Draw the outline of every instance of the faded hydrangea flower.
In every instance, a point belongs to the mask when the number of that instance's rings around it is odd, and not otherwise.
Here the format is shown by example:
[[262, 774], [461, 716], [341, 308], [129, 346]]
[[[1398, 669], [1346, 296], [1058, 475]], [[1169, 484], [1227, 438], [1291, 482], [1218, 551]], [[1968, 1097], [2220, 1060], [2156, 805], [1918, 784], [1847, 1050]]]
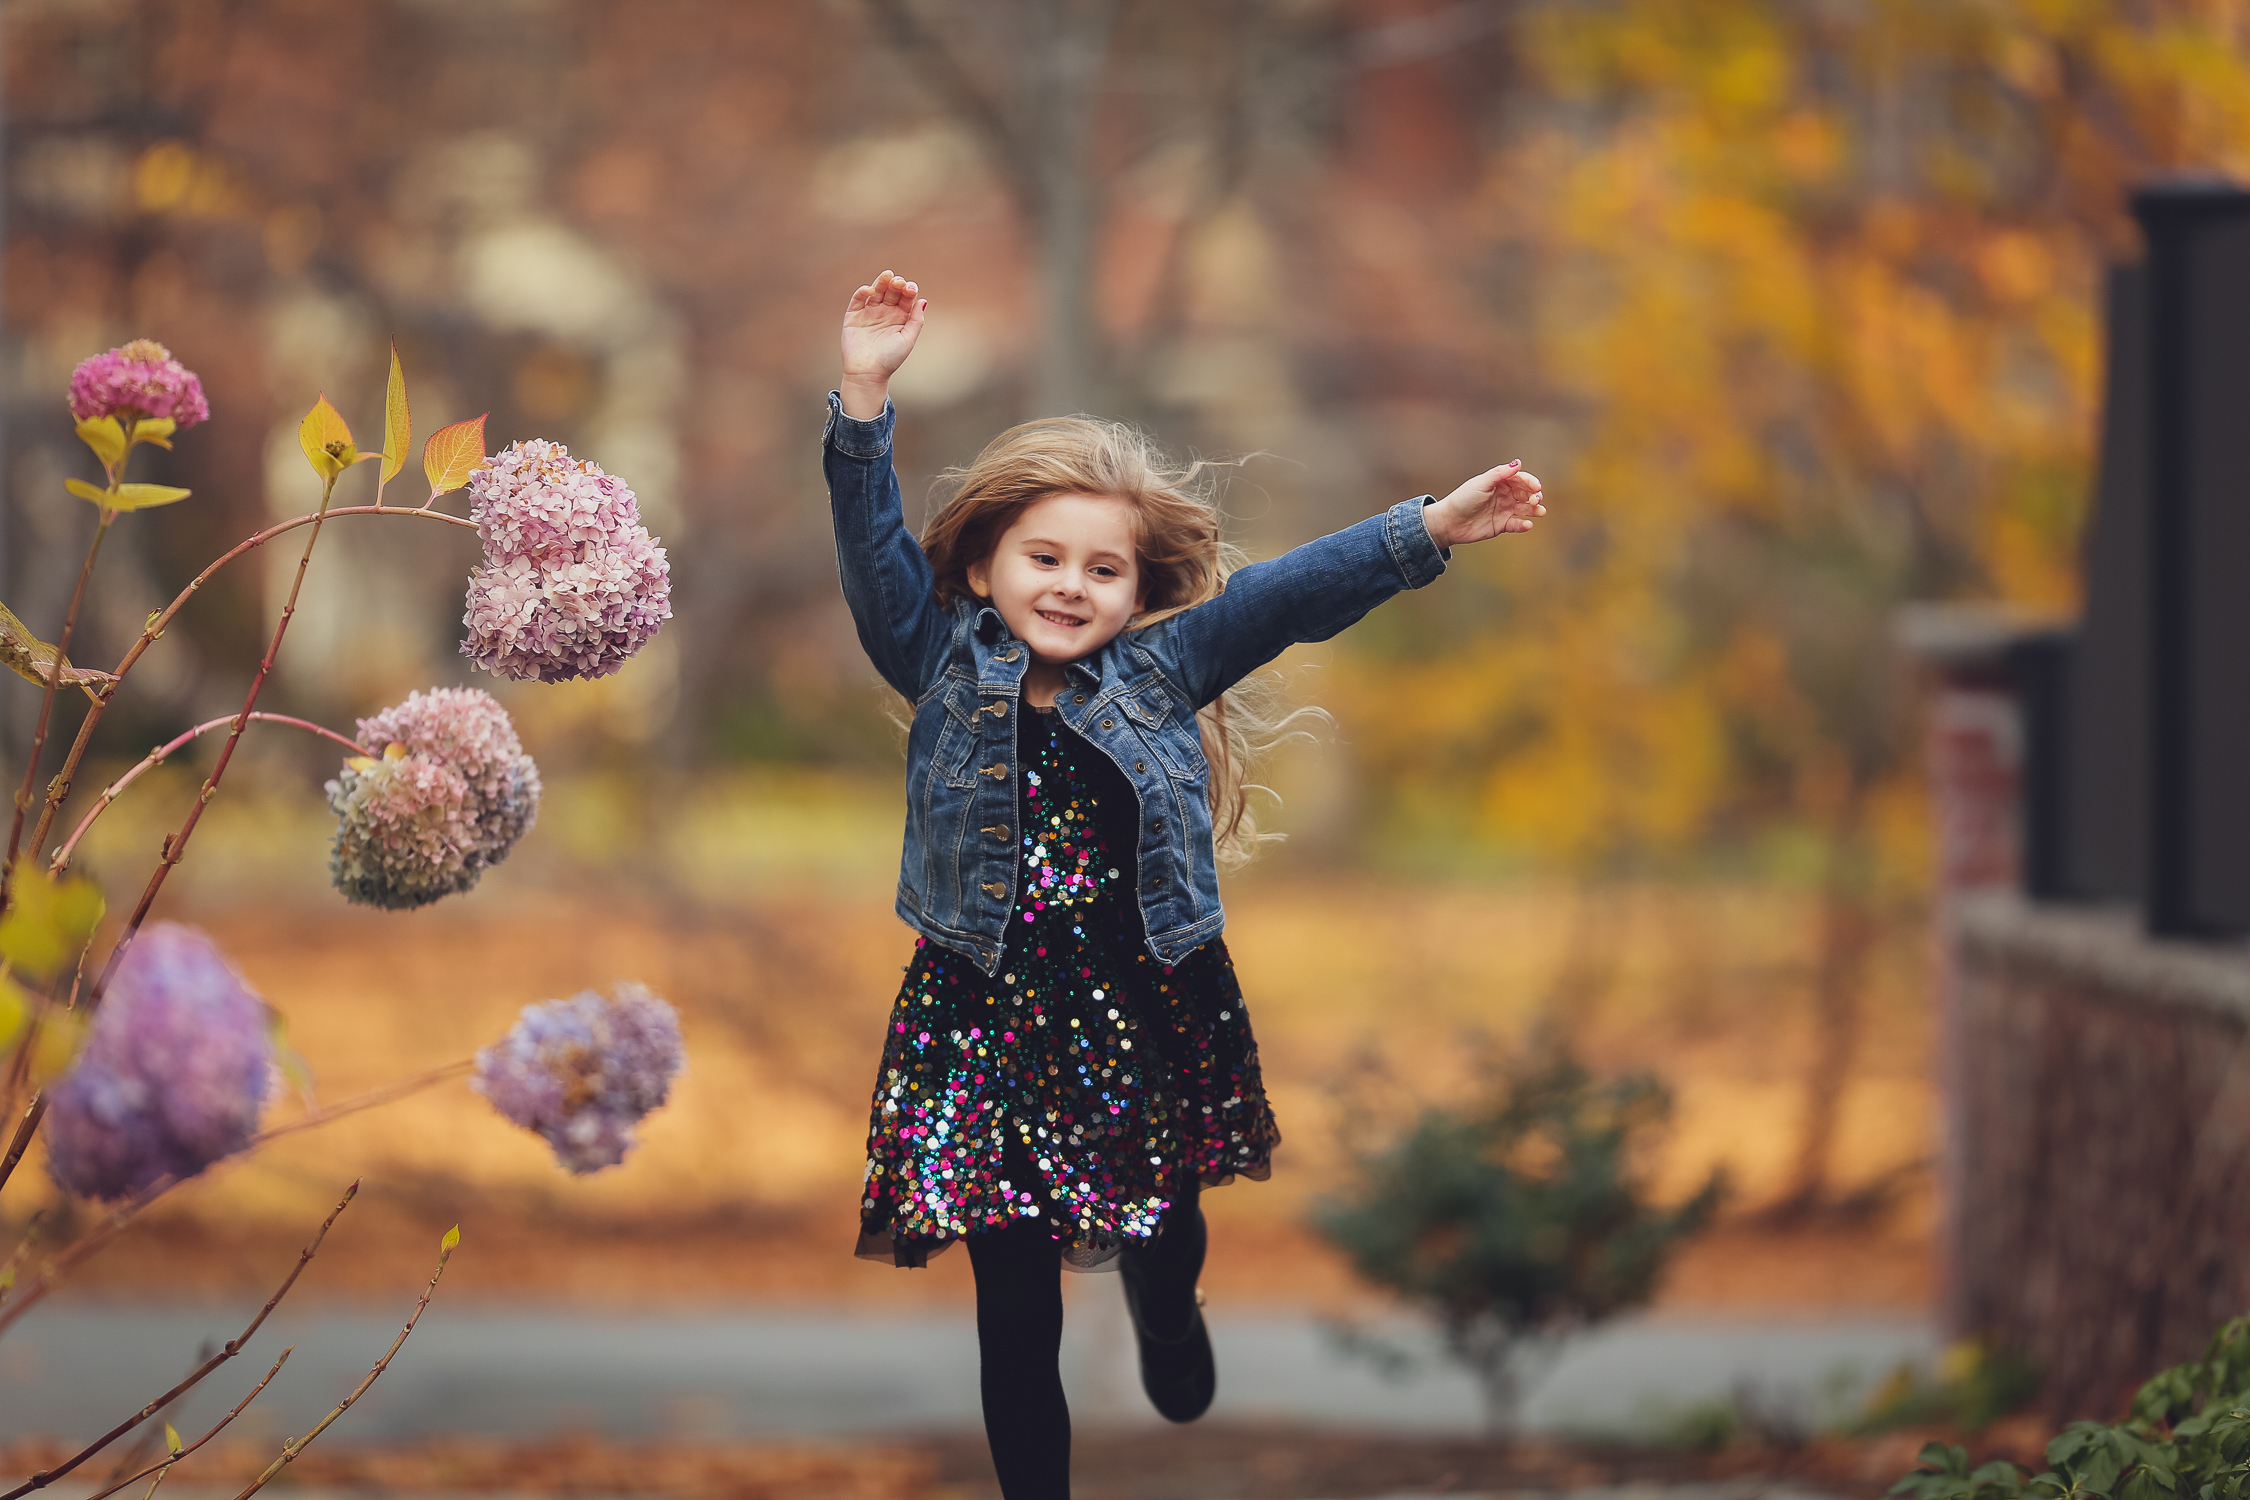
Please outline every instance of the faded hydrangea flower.
[[142, 930], [119, 965], [80, 1057], [51, 1092], [46, 1134], [49, 1172], [64, 1189], [93, 1199], [118, 1199], [141, 1192], [165, 1177], [188, 1178], [249, 1144], [268, 1090], [271, 1052], [266, 1008], [206, 934], [189, 927], [161, 922]]
[[672, 1079], [684, 1067], [684, 1052], [675, 1009], [640, 984], [620, 983], [611, 999], [589, 989], [569, 999], [529, 1004], [505, 1038], [478, 1053], [472, 1086], [508, 1118], [547, 1139], [565, 1169], [579, 1175], [618, 1163], [632, 1144], [637, 1121], [666, 1101]]
[[505, 709], [481, 689], [439, 689], [411, 694], [405, 702], [359, 722], [358, 740], [371, 754], [353, 760], [325, 787], [339, 823], [331, 858], [332, 881], [348, 901], [393, 909], [411, 909], [474, 886], [484, 870], [502, 861], [535, 820], [542, 788], [535, 762], [525, 753]]
[[572, 459], [560, 444], [536, 439], [517, 442], [493, 457], [470, 477], [471, 517], [478, 525], [485, 561], [471, 572], [461, 652], [501, 677], [547, 681], [608, 676], [644, 646], [670, 617], [668, 555], [641, 523], [632, 489], [591, 462]]
[[121, 415], [129, 422], [140, 417], [170, 418], [181, 430], [207, 419], [210, 411], [199, 378], [174, 358], [166, 347], [151, 340], [139, 339], [82, 361], [73, 372], [68, 406], [78, 420]]

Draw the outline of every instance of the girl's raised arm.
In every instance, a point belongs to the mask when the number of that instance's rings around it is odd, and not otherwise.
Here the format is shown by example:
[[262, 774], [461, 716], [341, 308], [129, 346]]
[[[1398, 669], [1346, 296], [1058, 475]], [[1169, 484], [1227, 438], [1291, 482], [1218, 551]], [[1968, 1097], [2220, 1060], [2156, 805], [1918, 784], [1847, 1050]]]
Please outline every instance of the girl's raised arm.
[[1223, 593], [1133, 637], [1200, 708], [1293, 644], [1330, 639], [1399, 591], [1423, 587], [1444, 572], [1452, 547], [1531, 529], [1535, 517], [1546, 513], [1538, 481], [1513, 462], [1474, 477], [1441, 501], [1426, 496], [1399, 502], [1387, 511], [1274, 558], [1240, 568], [1230, 576]]
[[928, 304], [914, 284], [885, 271], [874, 283], [856, 289], [847, 307], [842, 336], [843, 378], [832, 400], [823, 453], [836, 539], [840, 579], [864, 650], [886, 681], [910, 700], [917, 700], [941, 661], [947, 624], [934, 599], [932, 569], [904, 522], [900, 489], [890, 458], [895, 413], [888, 400], [888, 380], [911, 351], [923, 325]]

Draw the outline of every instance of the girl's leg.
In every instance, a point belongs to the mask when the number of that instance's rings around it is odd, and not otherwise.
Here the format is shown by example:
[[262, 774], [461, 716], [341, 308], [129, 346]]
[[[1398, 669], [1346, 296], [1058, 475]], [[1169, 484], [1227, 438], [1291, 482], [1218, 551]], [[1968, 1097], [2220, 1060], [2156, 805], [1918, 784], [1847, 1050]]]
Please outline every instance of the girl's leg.
[[1216, 1379], [1212, 1348], [1195, 1294], [1208, 1240], [1199, 1202], [1199, 1188], [1192, 1184], [1177, 1197], [1158, 1236], [1146, 1247], [1124, 1250], [1120, 1262], [1121, 1277], [1135, 1329], [1143, 1386], [1155, 1409], [1171, 1422], [1192, 1422], [1207, 1412], [1215, 1393]]
[[1192, 1182], [1178, 1194], [1156, 1238], [1144, 1247], [1129, 1248], [1121, 1254], [1120, 1269], [1132, 1289], [1137, 1323], [1160, 1343], [1176, 1343], [1188, 1333], [1196, 1313], [1195, 1292], [1206, 1255], [1207, 1229], [1200, 1207], [1200, 1186]]
[[1068, 1500], [1071, 1426], [1059, 1371], [1059, 1352], [1063, 1320], [1059, 1246], [1039, 1220], [1021, 1220], [1007, 1227], [968, 1235], [966, 1240], [975, 1277], [981, 1364], [981, 1392], [988, 1439], [1004, 1500]]

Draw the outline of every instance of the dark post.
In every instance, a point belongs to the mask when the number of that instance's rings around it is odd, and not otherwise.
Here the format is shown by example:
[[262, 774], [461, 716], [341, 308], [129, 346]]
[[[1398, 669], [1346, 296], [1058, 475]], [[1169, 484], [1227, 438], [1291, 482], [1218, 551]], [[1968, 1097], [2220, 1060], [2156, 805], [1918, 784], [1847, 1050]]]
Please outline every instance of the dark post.
[[2149, 379], [2149, 682], [2147, 923], [2152, 936], [2218, 937], [2250, 931], [2250, 681], [2250, 447], [2250, 192], [2214, 180], [2163, 183], [2136, 192], [2132, 203], [2148, 243]]

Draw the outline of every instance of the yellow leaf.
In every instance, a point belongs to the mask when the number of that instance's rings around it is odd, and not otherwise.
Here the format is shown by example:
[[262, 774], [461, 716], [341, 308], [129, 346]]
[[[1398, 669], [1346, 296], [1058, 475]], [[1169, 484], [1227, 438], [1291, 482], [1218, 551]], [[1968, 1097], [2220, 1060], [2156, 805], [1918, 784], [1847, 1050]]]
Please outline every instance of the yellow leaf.
[[171, 448], [170, 438], [176, 430], [177, 423], [171, 418], [147, 418], [136, 422], [130, 438], [133, 443], [148, 443], [167, 449]]
[[91, 936], [107, 907], [99, 887], [90, 880], [74, 877], [56, 882], [21, 868], [11, 885], [12, 905], [0, 922], [0, 955], [26, 974], [45, 977], [70, 963]]
[[131, 511], [169, 504], [188, 497], [192, 491], [182, 488], [144, 483], [129, 483], [120, 486], [111, 504], [118, 510]]
[[30, 1050], [28, 1073], [33, 1088], [43, 1088], [69, 1070], [88, 1039], [89, 1027], [79, 1012], [50, 1008], [40, 1023], [38, 1035]]
[[461, 1232], [457, 1223], [446, 1233], [441, 1242], [441, 1251], [449, 1253], [457, 1247], [461, 1239]]
[[168, 1453], [177, 1454], [181, 1452], [183, 1445], [181, 1438], [172, 1424], [166, 1422], [164, 1426], [164, 1433]]
[[324, 483], [332, 483], [341, 473], [360, 459], [348, 425], [322, 394], [300, 424], [299, 437], [301, 449]]
[[380, 479], [386, 483], [403, 468], [411, 438], [411, 421], [401, 364], [394, 344], [392, 348], [385, 406], [385, 445]]
[[[0, 604], [0, 663], [35, 684], [44, 686], [53, 670], [56, 654], [54, 646], [39, 640], [4, 604]], [[65, 685], [82, 686], [90, 683], [116, 681], [112, 674], [73, 667], [64, 661], [62, 681]]]
[[116, 508], [116, 497], [110, 491], [76, 478], [65, 478], [66, 488], [70, 493], [103, 508]]
[[105, 465], [113, 467], [124, 458], [128, 447], [126, 436], [120, 422], [114, 417], [101, 417], [82, 420], [75, 425], [77, 434]]
[[423, 460], [433, 499], [465, 484], [473, 470], [484, 461], [486, 413], [475, 419], [452, 424], [434, 433], [425, 446]]

